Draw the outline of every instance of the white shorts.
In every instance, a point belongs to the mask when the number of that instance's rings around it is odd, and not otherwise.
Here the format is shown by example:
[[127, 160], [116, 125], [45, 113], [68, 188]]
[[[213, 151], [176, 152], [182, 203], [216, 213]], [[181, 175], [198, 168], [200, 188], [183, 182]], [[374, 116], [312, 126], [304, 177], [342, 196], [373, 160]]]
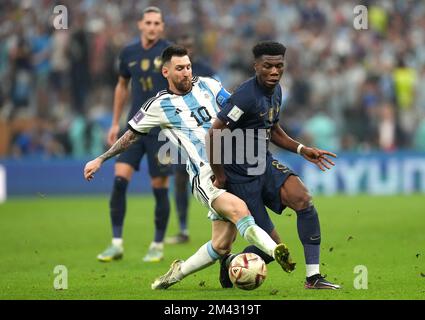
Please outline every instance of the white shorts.
[[195, 198], [203, 205], [209, 209], [214, 213], [216, 213], [211, 204], [216, 199], [227, 190], [217, 188], [213, 184], [212, 178], [214, 174], [209, 164], [204, 164], [200, 169], [200, 173], [198, 174], [192, 173], [192, 171], [189, 172], [192, 189], [192, 193]]
[[226, 218], [222, 216], [215, 211], [214, 210], [210, 210], [208, 213], [208, 219], [210, 219], [212, 221], [218, 221], [216, 220], [229, 222], [231, 221]]

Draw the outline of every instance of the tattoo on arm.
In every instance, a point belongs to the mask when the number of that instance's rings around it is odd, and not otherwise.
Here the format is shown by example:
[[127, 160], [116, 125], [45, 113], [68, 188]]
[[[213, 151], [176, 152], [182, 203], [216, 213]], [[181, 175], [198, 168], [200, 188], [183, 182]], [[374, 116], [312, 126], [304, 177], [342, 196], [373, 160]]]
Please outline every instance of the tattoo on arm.
[[99, 157], [103, 162], [126, 150], [129, 146], [139, 139], [140, 135], [137, 134], [130, 130], [127, 130], [123, 136], [114, 143], [110, 149], [100, 156]]

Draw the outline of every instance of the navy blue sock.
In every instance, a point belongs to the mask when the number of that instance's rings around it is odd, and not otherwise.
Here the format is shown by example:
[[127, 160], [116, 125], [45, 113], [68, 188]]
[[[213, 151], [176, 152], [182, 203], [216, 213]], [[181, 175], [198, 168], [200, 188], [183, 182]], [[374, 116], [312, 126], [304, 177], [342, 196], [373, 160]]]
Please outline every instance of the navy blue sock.
[[114, 180], [112, 192], [110, 200], [110, 214], [112, 226], [113, 238], [121, 238], [122, 234], [123, 224], [126, 211], [126, 192], [128, 184], [128, 180], [122, 177], [116, 176]]
[[189, 195], [187, 190], [188, 182], [188, 177], [187, 173], [177, 170], [174, 175], [175, 183], [175, 200], [178, 217], [179, 223], [180, 232], [187, 231], [187, 218], [189, 202]]
[[177, 212], [178, 214], [180, 231], [183, 232], [183, 231], [187, 231], [187, 213], [188, 209], [189, 197], [187, 193], [187, 192], [186, 188], [183, 193], [182, 191], [176, 190], [175, 195], [175, 199]]
[[318, 215], [316, 210], [314, 206], [311, 206], [305, 209], [297, 211], [297, 224], [298, 234], [304, 248], [304, 252], [305, 256], [306, 264], [319, 264], [320, 258], [320, 246], [321, 240], [320, 225]]
[[156, 200], [155, 213], [155, 235], [154, 242], [162, 242], [164, 238], [169, 218], [170, 209], [170, 205], [168, 195], [168, 188], [154, 188], [153, 191]]
[[243, 250], [243, 253], [254, 253], [261, 257], [265, 262], [267, 264], [268, 264], [273, 261], [274, 261], [274, 258], [265, 253], [254, 245], [250, 245]]

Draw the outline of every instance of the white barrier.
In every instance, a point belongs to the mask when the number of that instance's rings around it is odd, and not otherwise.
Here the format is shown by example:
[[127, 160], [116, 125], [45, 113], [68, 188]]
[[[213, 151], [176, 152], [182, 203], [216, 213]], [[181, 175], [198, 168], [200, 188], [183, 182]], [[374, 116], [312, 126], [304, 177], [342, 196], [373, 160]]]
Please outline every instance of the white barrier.
[[0, 166], [0, 203], [2, 203], [6, 201], [7, 194], [6, 185], [6, 170], [1, 164]]

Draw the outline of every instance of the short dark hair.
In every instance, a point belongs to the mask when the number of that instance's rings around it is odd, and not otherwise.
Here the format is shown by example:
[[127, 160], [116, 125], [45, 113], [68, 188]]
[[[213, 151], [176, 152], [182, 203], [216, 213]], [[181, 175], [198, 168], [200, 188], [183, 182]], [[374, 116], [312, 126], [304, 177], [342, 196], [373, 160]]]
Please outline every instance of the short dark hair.
[[255, 59], [257, 59], [264, 55], [270, 55], [274, 56], [278, 55], [282, 55], [284, 56], [286, 51], [286, 47], [282, 44], [278, 42], [272, 41], [263, 41], [258, 43], [253, 47], [252, 51]]
[[161, 18], [162, 17], [162, 13], [161, 9], [155, 6], [149, 6], [145, 8], [142, 12], [140, 16], [140, 19], [138, 20], [143, 20], [146, 13], [152, 13], [152, 12], [161, 14]]
[[162, 53], [162, 63], [164, 64], [170, 61], [171, 61], [172, 57], [175, 56], [182, 57], [188, 55], [188, 53], [187, 49], [181, 46], [177, 45], [169, 45]]

